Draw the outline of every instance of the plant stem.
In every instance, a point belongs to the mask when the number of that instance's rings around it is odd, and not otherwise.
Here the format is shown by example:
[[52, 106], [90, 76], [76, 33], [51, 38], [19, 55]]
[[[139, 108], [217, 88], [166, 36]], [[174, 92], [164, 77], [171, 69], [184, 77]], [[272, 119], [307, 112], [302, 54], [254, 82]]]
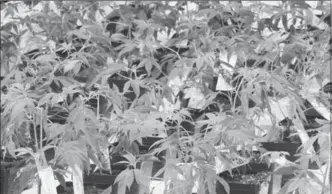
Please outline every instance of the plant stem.
[[[268, 192], [268, 194], [273, 194], [273, 188], [274, 184], [273, 182], [274, 176], [274, 174], [271, 174], [271, 179], [269, 183]], [[271, 169], [273, 169], [274, 171], [275, 167], [275, 163], [272, 163], [271, 165]]]
[[74, 168], [73, 169], [73, 182], [74, 194], [84, 194], [83, 177], [83, 172], [79, 165], [75, 164]]

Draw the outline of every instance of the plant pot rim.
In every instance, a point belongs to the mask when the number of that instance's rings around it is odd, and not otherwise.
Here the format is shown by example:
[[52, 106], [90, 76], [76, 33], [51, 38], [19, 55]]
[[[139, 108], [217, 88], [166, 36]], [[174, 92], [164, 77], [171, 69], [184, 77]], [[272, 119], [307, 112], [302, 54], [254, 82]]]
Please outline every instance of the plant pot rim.
[[286, 144], [291, 145], [303, 145], [301, 143], [293, 142], [267, 142], [261, 141], [263, 142], [257, 142], [260, 144], [273, 144], [286, 145]]

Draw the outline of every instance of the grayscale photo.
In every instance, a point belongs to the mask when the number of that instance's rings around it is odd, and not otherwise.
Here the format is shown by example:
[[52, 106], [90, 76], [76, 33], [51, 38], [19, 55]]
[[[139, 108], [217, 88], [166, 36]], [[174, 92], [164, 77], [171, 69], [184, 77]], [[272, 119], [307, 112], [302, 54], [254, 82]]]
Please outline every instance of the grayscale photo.
[[143, 0], [124, 1], [100, 1], [96, 0], [68, 1], [25, 0], [19, 1], [0, 0], [1, 16], [0, 68], [1, 102], [0, 142], [1, 194], [331, 194], [331, 117], [332, 108], [331, 53], [331, 1], [324, 0], [310, 1], [283, 0], [279, 1], [219, 1], [215, 0], [175, 1]]

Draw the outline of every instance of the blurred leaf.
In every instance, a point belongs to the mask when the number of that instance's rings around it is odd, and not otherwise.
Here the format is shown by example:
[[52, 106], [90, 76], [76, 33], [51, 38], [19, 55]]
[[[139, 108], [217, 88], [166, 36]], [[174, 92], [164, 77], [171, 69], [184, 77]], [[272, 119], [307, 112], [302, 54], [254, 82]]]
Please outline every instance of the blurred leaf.
[[119, 184], [118, 185], [118, 193], [126, 193], [126, 189], [129, 188], [130, 188], [134, 181], [134, 171], [132, 170], [127, 169], [123, 171], [116, 177], [114, 184], [115, 183]]
[[111, 185], [100, 194], [112, 194], [112, 192], [113, 184]]
[[122, 156], [125, 157], [128, 161], [130, 165], [135, 166], [136, 162], [136, 157], [130, 153], [129, 152], [126, 154]]
[[120, 46], [122, 47], [118, 49], [122, 49], [121, 50], [118, 55], [119, 57], [123, 57], [121, 56], [132, 51], [136, 48], [136, 44], [133, 42], [127, 42], [122, 46]]
[[145, 175], [143, 171], [139, 169], [135, 169], [134, 172], [135, 179], [140, 186], [141, 187], [147, 189], [145, 188], [149, 188], [150, 184], [150, 180], [148, 176], [146, 175]]
[[285, 30], [288, 31], [288, 27], [287, 16], [285, 13], [284, 15], [282, 15], [281, 19], [282, 17], [282, 23]]
[[88, 166], [88, 160], [87, 151], [85, 146], [82, 141], [73, 141], [69, 142], [66, 142], [58, 148], [60, 152], [59, 159], [61, 161], [73, 168], [77, 165], [82, 169], [88, 169], [87, 164]]
[[140, 95], [140, 87], [139, 82], [135, 80], [131, 80], [130, 83], [130, 84], [133, 89], [136, 96], [137, 99]]
[[12, 109], [11, 116], [11, 121], [12, 123], [14, 119], [22, 118], [24, 115], [24, 111], [27, 105], [27, 102], [24, 100], [22, 99], [20, 100], [16, 103], [15, 104]]
[[313, 20], [313, 14], [311, 10], [310, 9], [307, 9], [303, 10], [303, 11], [305, 15], [305, 20], [307, 25], [311, 25]]
[[64, 71], [65, 73], [69, 71], [74, 69], [75, 68], [77, 64], [79, 64], [80, 61], [78, 60], [68, 60], [63, 64], [64, 66]]
[[49, 102], [51, 98], [54, 94], [52, 93], [48, 93], [46, 94], [39, 100], [38, 105], [39, 107]]
[[27, 153], [29, 153], [29, 151], [27, 149], [21, 148], [16, 149], [16, 145], [11, 138], [7, 143], [6, 146], [6, 148], [9, 154], [15, 158], [16, 158], [16, 156], [15, 152], [19, 152], [18, 156], [19, 155], [23, 155]]
[[91, 149], [88, 149], [88, 155], [87, 155], [90, 160], [92, 160], [93, 164], [94, 164], [101, 169], [103, 169], [103, 165], [101, 163], [99, 159], [96, 155], [96, 152]]

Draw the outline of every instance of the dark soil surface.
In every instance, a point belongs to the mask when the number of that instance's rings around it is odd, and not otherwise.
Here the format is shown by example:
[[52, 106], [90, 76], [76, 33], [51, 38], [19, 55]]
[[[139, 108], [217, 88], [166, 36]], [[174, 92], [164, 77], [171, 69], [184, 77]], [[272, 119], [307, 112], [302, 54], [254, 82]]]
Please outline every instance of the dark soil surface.
[[[89, 194], [99, 194], [103, 192], [103, 189], [98, 188], [94, 186], [89, 186], [85, 185], [84, 188], [84, 193]], [[62, 189], [64, 188], [58, 189], [56, 190], [58, 190], [57, 193], [60, 194], [74, 194], [74, 192], [73, 187], [68, 186], [66, 190]]]
[[268, 181], [269, 172], [260, 172], [256, 174], [243, 174], [235, 175], [232, 177], [229, 176], [225, 177], [224, 177], [227, 182], [232, 183], [249, 184], [260, 184]]

